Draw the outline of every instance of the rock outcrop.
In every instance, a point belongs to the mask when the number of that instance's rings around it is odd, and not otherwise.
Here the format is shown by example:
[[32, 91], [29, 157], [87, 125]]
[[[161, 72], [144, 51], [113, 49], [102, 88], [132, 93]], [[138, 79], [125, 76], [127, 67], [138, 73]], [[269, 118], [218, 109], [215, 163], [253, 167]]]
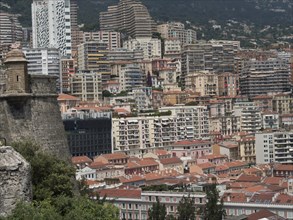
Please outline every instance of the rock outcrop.
[[9, 215], [14, 208], [18, 201], [31, 201], [32, 197], [31, 172], [30, 165], [22, 156], [11, 147], [7, 146], [2, 146], [4, 147], [0, 147], [0, 217]]

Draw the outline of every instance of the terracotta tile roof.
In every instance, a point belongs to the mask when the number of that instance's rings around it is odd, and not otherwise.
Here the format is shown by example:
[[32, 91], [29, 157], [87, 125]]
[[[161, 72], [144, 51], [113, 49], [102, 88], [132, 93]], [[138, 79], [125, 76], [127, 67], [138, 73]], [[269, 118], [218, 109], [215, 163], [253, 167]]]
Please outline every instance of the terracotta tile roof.
[[100, 191], [99, 192], [100, 197], [102, 197], [106, 196], [108, 198], [135, 198], [140, 199], [141, 197], [141, 190], [137, 189], [104, 189]]
[[120, 177], [119, 179], [121, 183], [129, 183], [136, 182], [145, 181], [145, 178], [142, 176], [137, 175], [133, 175], [133, 176], [126, 178], [128, 177]]
[[89, 179], [85, 180], [85, 184], [89, 186], [92, 185], [98, 184], [99, 182], [95, 180], [87, 180]]
[[260, 191], [265, 192], [270, 192], [272, 191], [265, 186], [263, 185], [256, 185], [254, 186], [248, 187], [242, 190], [244, 190], [244, 191], [253, 193], [256, 192], [262, 192]]
[[216, 168], [215, 167], [215, 165], [213, 163], [210, 162], [199, 164], [196, 165], [202, 169]]
[[274, 195], [275, 195], [275, 193], [269, 192], [264, 192], [260, 193], [256, 193], [251, 197], [250, 202], [255, 203], [272, 203]]
[[279, 195], [275, 198], [274, 202], [280, 204], [289, 204], [293, 205], [293, 196], [291, 195], [285, 194], [281, 194]]
[[198, 140], [188, 141], [190, 140], [184, 140], [176, 142], [175, 141], [174, 145], [181, 146], [189, 145], [200, 144], [211, 144], [211, 143], [210, 141]]
[[247, 168], [243, 170], [245, 172], [243, 173], [252, 174], [261, 173], [263, 172], [259, 169], [255, 167], [250, 167], [252, 168]]
[[97, 169], [105, 167], [110, 164], [106, 164], [101, 162], [94, 162], [92, 163], [88, 166], [92, 169]]
[[229, 185], [230, 188], [233, 189], [241, 189], [251, 187], [255, 185], [255, 183], [251, 182], [231, 182]]
[[285, 219], [270, 211], [265, 209], [263, 209], [259, 211], [252, 214], [248, 216], [247, 215], [247, 220], [252, 220], [267, 219], [269, 218], [271, 220], [285, 220]]
[[158, 180], [159, 179], [164, 179], [164, 176], [158, 173], [147, 173], [149, 174], [145, 174], [145, 177], [146, 181]]
[[224, 165], [217, 165], [215, 169], [215, 171], [222, 171], [227, 170], [230, 168], [228, 166]]
[[236, 181], [239, 182], [261, 182], [262, 178], [263, 177], [253, 175], [249, 175], [243, 174], [241, 175], [240, 175]]
[[89, 157], [85, 156], [76, 156], [71, 158], [71, 162], [76, 165], [79, 164], [86, 163], [90, 163], [88, 164], [92, 163], [92, 161]]
[[245, 193], [237, 192], [225, 192], [222, 198], [223, 198], [224, 202], [231, 202], [242, 203], [247, 202], [247, 199]]
[[205, 155], [197, 159], [207, 159], [211, 160], [214, 159], [218, 159], [222, 158], [223, 159], [228, 157], [225, 155], [215, 154], [211, 154], [209, 155]]
[[164, 164], [162, 165], [177, 164], [182, 164], [182, 160], [181, 162], [180, 158], [176, 157], [170, 157], [172, 158], [168, 158], [160, 159], [160, 163]]
[[114, 153], [110, 154], [105, 154], [99, 155], [107, 159], [108, 160], [126, 159], [129, 158], [125, 153]]
[[157, 166], [159, 165], [158, 162], [157, 162], [152, 158], [143, 158], [145, 159], [133, 160], [131, 161], [126, 164], [126, 169], [129, 169], [142, 167]]
[[278, 185], [282, 182], [283, 178], [281, 177], [266, 177], [263, 181], [263, 183], [273, 185]]
[[60, 101], [68, 101], [66, 100], [71, 101], [76, 101], [81, 100], [77, 97], [62, 93], [60, 95], [59, 93], [57, 100]]
[[245, 162], [241, 161], [231, 161], [233, 162], [228, 162], [223, 165], [225, 165], [229, 167], [229, 168], [240, 167], [249, 165]]
[[291, 165], [279, 164], [275, 166], [274, 170], [279, 171], [293, 171], [293, 165]]
[[218, 144], [221, 146], [229, 149], [235, 148], [238, 148], [238, 143], [234, 142], [223, 142]]
[[154, 154], [161, 156], [162, 155], [167, 155], [172, 154], [166, 150], [160, 149], [158, 149], [154, 151]]

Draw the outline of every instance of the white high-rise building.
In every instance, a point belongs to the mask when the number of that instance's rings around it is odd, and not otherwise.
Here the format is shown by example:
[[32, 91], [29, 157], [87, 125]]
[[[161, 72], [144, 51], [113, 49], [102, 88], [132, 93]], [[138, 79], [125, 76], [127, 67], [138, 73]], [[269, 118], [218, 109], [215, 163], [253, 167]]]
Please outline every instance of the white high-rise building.
[[71, 33], [70, 10], [70, 0], [34, 0], [32, 4], [32, 21], [33, 43], [33, 48], [59, 48], [61, 56], [67, 57], [71, 57]]
[[293, 132], [291, 131], [285, 131], [283, 132], [269, 132], [257, 133], [255, 136], [256, 158], [256, 163], [259, 164], [276, 163], [280, 163], [289, 164], [293, 166]]
[[112, 122], [113, 142], [113, 150], [125, 152], [128, 155], [141, 157], [141, 155], [150, 151], [151, 149], [158, 148], [168, 147], [176, 141], [184, 140], [209, 139], [209, 123], [208, 108], [205, 106], [188, 106], [178, 105], [176, 106], [160, 108], [161, 116], [145, 116], [121, 118], [113, 118]]

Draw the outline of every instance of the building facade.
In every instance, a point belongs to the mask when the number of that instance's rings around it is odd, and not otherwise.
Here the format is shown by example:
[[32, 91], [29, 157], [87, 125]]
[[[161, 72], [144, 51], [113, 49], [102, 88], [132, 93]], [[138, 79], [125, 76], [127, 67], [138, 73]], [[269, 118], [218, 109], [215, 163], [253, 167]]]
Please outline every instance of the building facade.
[[290, 91], [291, 87], [290, 82], [290, 70], [288, 64], [284, 60], [278, 59], [269, 59], [265, 61], [250, 60], [244, 62], [242, 70], [240, 74], [240, 90], [242, 95], [247, 95], [251, 97], [261, 95], [265, 95], [269, 94], [286, 92]]
[[112, 132], [111, 113], [101, 112], [92, 113], [78, 112], [73, 113], [63, 113], [62, 117], [64, 126], [67, 136], [68, 143], [70, 152], [72, 156], [87, 156], [91, 158], [101, 154], [106, 154], [112, 152], [112, 145], [111, 138]]
[[123, 32], [130, 36], [134, 38], [145, 38], [145, 37], [149, 38], [152, 36], [152, 32], [155, 32], [155, 23], [151, 17], [149, 13], [147, 8], [141, 2], [137, 0], [120, 0], [118, 4], [119, 5], [109, 6], [107, 12], [100, 12], [100, 27], [102, 31], [116, 31]]
[[70, 80], [71, 95], [78, 97], [81, 101], [101, 101], [102, 99], [102, 88], [103, 90], [102, 83], [102, 76], [101, 74], [94, 71], [79, 71], [71, 77]]
[[146, 153], [150, 150], [155, 148], [168, 147], [173, 143], [180, 140], [209, 139], [209, 128], [208, 109], [204, 106], [175, 106], [173, 107], [166, 107], [158, 109], [161, 112], [165, 112], [166, 116], [155, 117], [151, 116], [139, 117], [135, 117], [115, 119], [112, 120], [113, 125], [113, 143], [115, 151], [122, 151], [129, 155], [141, 157], [142, 154]]
[[56, 48], [60, 50], [61, 56], [70, 57], [72, 53], [71, 34], [71, 28], [70, 5], [70, 0], [34, 0], [32, 4], [32, 21], [33, 43], [33, 48]]
[[256, 162], [259, 164], [271, 163], [275, 163], [292, 164], [293, 167], [293, 132], [289, 131], [291, 132], [270, 132], [258, 133], [255, 135], [256, 139]]
[[83, 35], [83, 42], [96, 41], [102, 41], [105, 43], [107, 43], [107, 49], [109, 50], [116, 49], [121, 47], [121, 39], [120, 32], [108, 31], [98, 31], [96, 32], [84, 32]]

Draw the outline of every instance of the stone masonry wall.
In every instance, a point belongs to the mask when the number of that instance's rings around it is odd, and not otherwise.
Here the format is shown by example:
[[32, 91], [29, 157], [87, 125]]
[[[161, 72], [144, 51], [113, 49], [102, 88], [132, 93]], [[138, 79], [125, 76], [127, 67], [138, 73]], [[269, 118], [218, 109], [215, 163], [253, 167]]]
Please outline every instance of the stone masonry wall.
[[69, 159], [69, 150], [58, 104], [55, 96], [50, 97], [46, 96], [36, 97], [27, 97], [25, 101], [20, 105], [19, 103], [16, 104], [12, 101], [0, 98], [0, 137], [3, 137], [7, 139], [8, 143], [19, 140], [25, 139], [29, 139], [34, 141], [42, 147], [41, 150], [55, 155], [63, 159]]
[[0, 147], [0, 217], [9, 215], [14, 208], [18, 201], [24, 200], [25, 201], [30, 201], [32, 198], [32, 193], [31, 178], [30, 171], [31, 171], [29, 163], [18, 153], [11, 147], [2, 146], [4, 147]]

